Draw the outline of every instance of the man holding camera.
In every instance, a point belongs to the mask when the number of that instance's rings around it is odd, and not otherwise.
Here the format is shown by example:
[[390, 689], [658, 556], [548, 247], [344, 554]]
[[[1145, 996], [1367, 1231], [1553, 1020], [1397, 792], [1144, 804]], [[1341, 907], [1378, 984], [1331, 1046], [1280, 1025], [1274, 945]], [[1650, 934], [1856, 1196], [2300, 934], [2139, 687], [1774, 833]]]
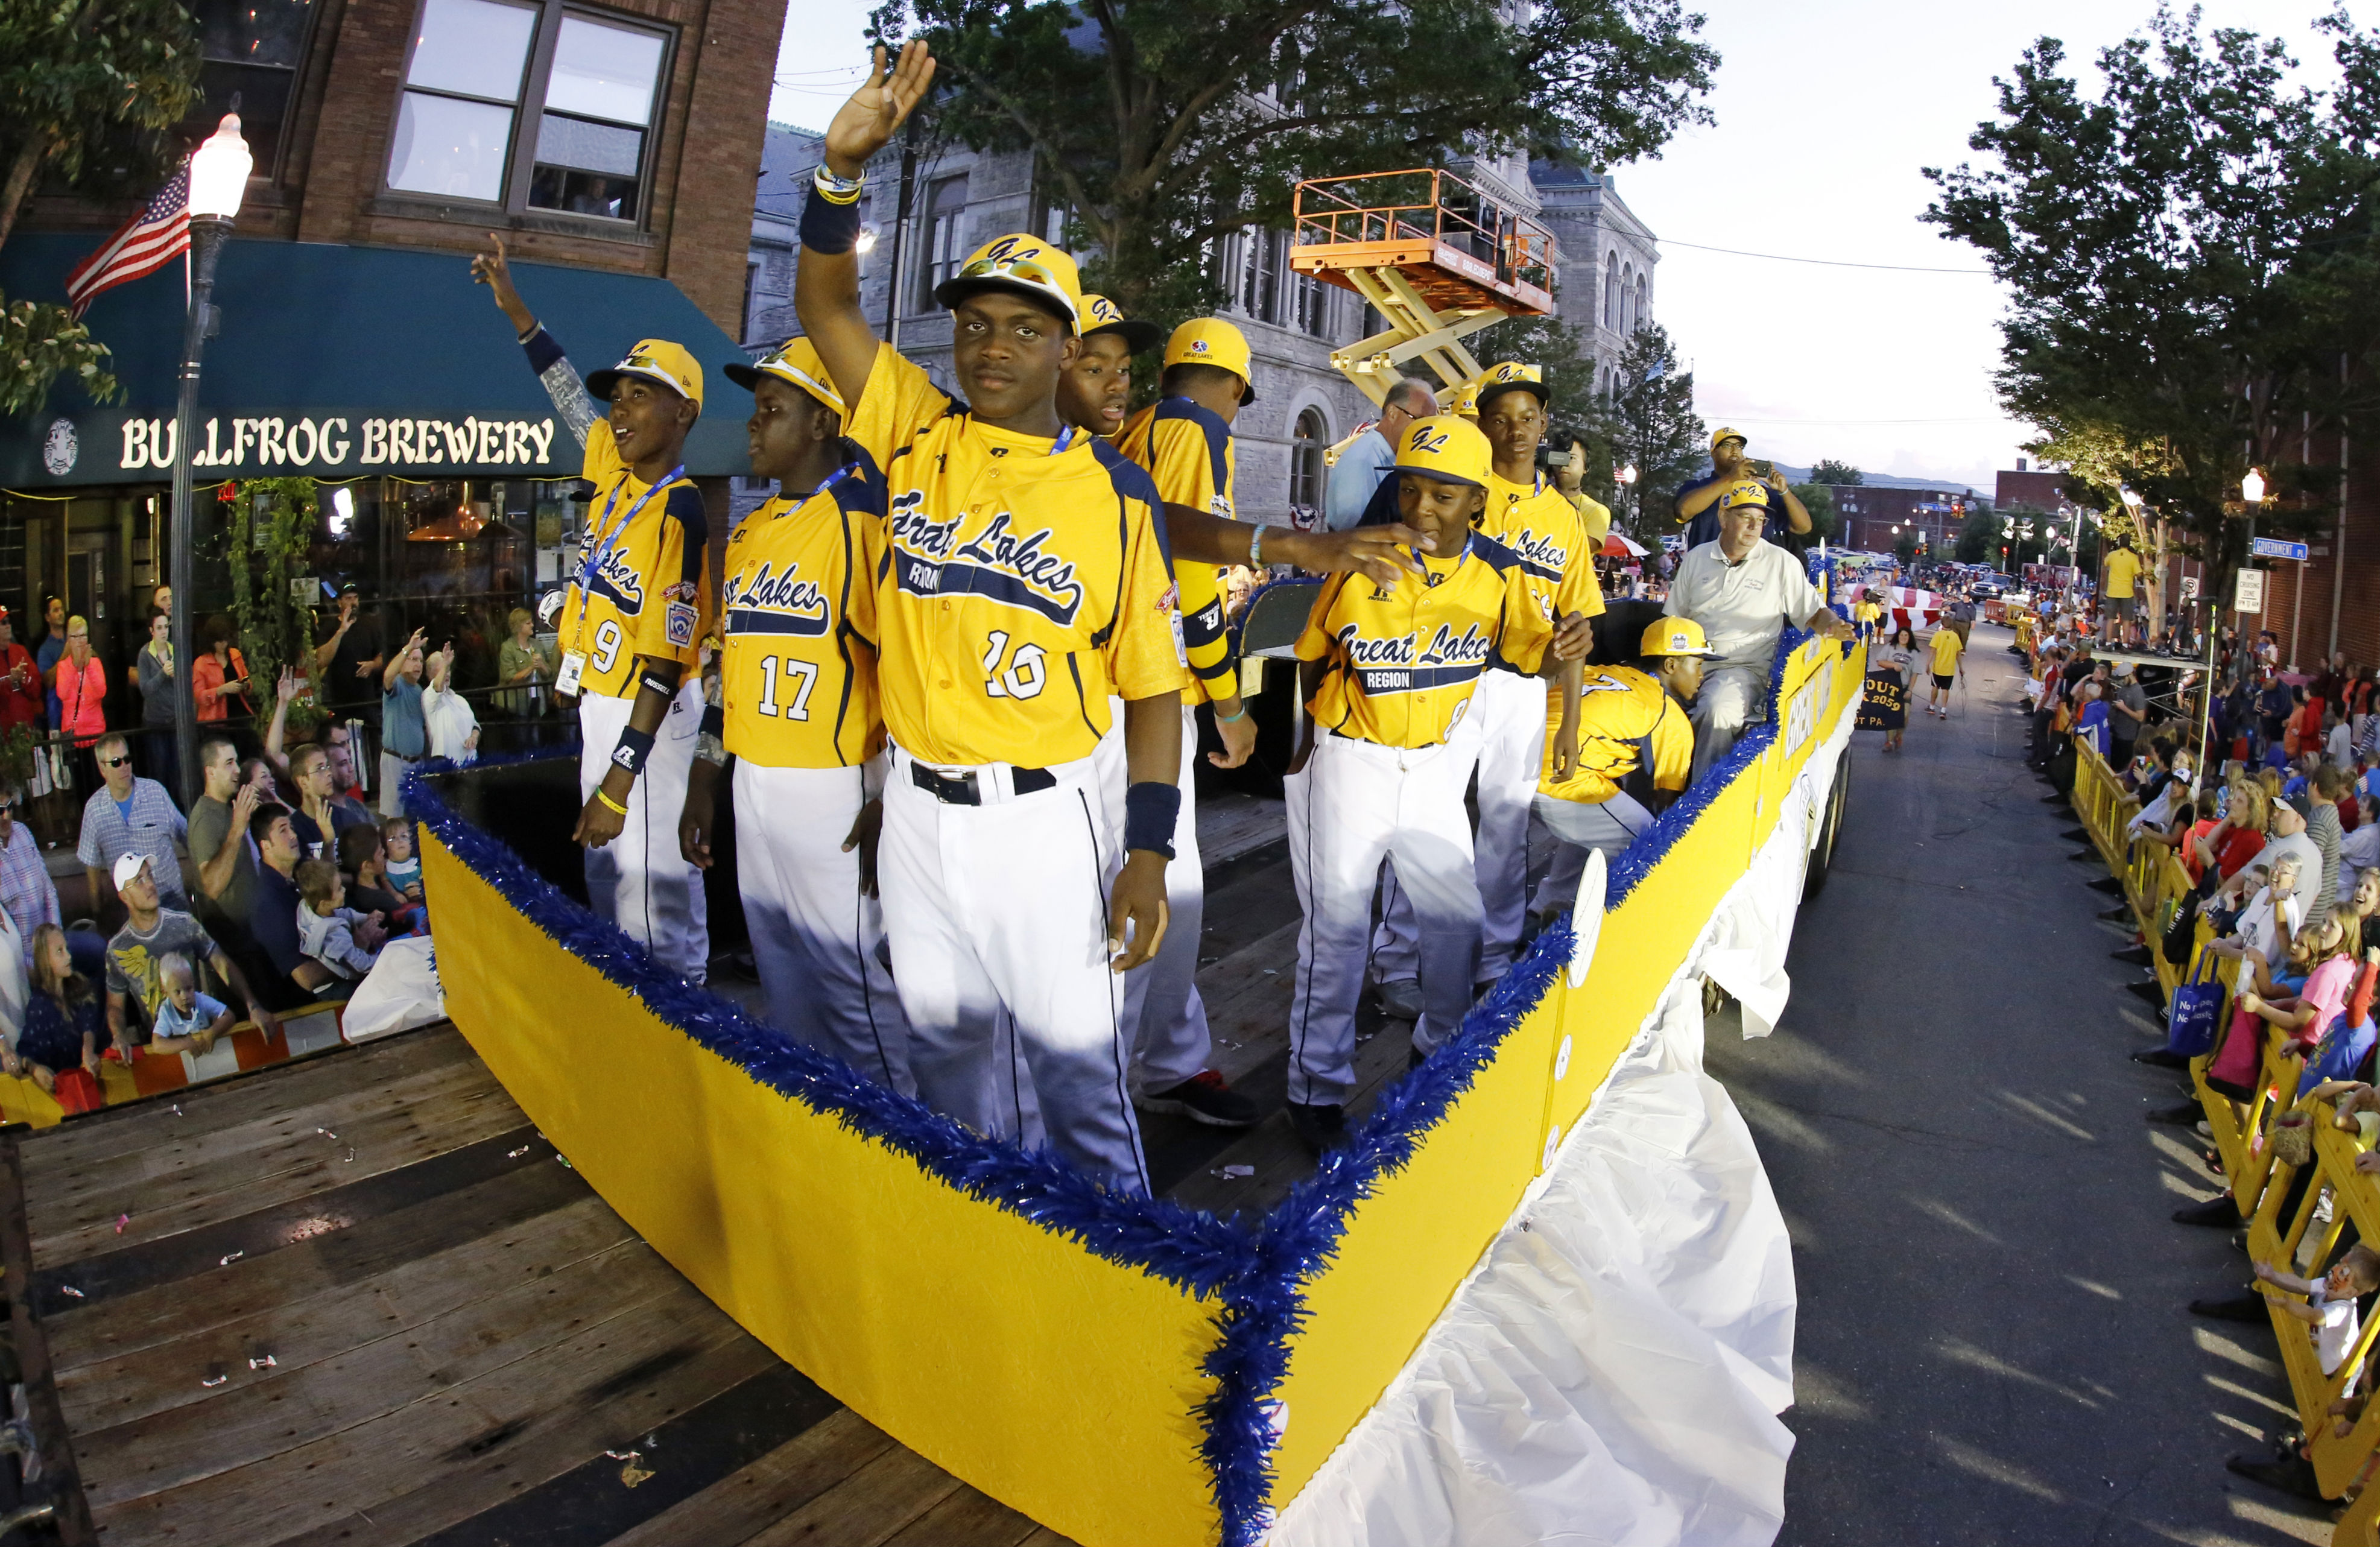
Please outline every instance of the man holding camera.
[[1808, 511], [1771, 464], [1753, 462], [1746, 457], [1747, 441], [1742, 431], [1723, 426], [1713, 432], [1711, 446], [1713, 471], [1707, 478], [1682, 486], [1673, 501], [1674, 518], [1687, 527], [1685, 548], [1687, 552], [1718, 539], [1720, 496], [1737, 483], [1751, 482], [1762, 486], [1767, 518], [1761, 535], [1765, 541], [1781, 542], [1787, 530], [1798, 536], [1811, 532], [1813, 522]]

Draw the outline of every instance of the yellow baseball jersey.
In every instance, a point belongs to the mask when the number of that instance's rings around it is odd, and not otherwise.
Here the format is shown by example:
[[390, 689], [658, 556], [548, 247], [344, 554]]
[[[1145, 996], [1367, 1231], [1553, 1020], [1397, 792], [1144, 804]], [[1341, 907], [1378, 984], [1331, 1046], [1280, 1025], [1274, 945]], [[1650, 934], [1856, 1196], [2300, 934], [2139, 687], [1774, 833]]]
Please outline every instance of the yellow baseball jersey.
[[1295, 648], [1300, 660], [1325, 662], [1326, 669], [1309, 708], [1318, 726], [1389, 747], [1417, 748], [1442, 743], [1463, 718], [1481, 673], [1494, 656], [1534, 673], [1553, 633], [1517, 554], [1484, 533], [1473, 532], [1463, 552], [1448, 559], [1421, 554], [1427, 577], [1401, 572], [1393, 588], [1384, 590], [1363, 575], [1334, 574], [1324, 583]]
[[1598, 548], [1609, 532], [1612, 518], [1609, 506], [1581, 493], [1566, 496], [1578, 515], [1590, 544]]
[[1539, 474], [1529, 486], [1511, 482], [1490, 471], [1487, 500], [1475, 526], [1518, 556], [1532, 591], [1550, 621], [1575, 612], [1590, 617], [1602, 614], [1606, 608], [1592, 563], [1592, 549], [1579, 518], [1570, 502]]
[[710, 591], [705, 554], [707, 518], [699, 491], [685, 477], [652, 490], [615, 461], [611, 482], [599, 484], [557, 627], [559, 648], [584, 659], [577, 691], [633, 700], [637, 693], [637, 658], [677, 662], [689, 672], [699, 668], [698, 642], [707, 612]]
[[1933, 673], [1937, 676], [1952, 675], [1956, 670], [1964, 645], [1956, 630], [1946, 624], [1937, 629], [1930, 642]]
[[598, 416], [589, 427], [583, 450], [581, 477], [600, 490], [608, 488], [625, 469], [617, 452], [608, 419], [603, 412], [607, 405], [597, 403]]
[[2105, 594], [2110, 600], [2130, 599], [2135, 594], [2135, 581], [2141, 568], [2140, 557], [2128, 549], [2116, 549], [2107, 557]]
[[880, 472], [862, 452], [828, 481], [804, 499], [774, 498], [747, 516], [726, 544], [721, 606], [723, 640], [720, 658], [725, 749], [740, 759], [769, 767], [821, 768], [854, 765], [875, 754], [884, 739], [876, 686], [876, 578], [884, 548], [884, 485]]
[[1110, 725], [1110, 694], [1135, 700], [1190, 688], [1158, 493], [1148, 474], [1103, 439], [1071, 430], [1053, 442], [983, 424], [891, 348], [880, 347], [866, 387], [847, 420], [846, 434], [885, 471], [889, 535], [877, 574], [879, 701], [890, 738], [920, 761], [947, 767], [1002, 762], [1038, 768], [1088, 757]]
[[1560, 726], [1560, 691], [1549, 695], [1548, 748], [1539, 786], [1540, 792], [1559, 799], [1599, 805], [1621, 788], [1649, 806], [1653, 791], [1681, 792], [1690, 782], [1694, 737], [1690, 717], [1655, 677], [1635, 668], [1587, 666], [1583, 679], [1578, 728], [1578, 757], [1571, 776], [1557, 782], [1553, 774], [1553, 735]]
[[[1149, 472], [1162, 500], [1234, 520], [1232, 445], [1230, 430], [1218, 415], [1184, 397], [1169, 397], [1134, 416], [1115, 435], [1119, 451]], [[1176, 558], [1173, 565], [1185, 652], [1197, 685], [1187, 700], [1192, 703], [1221, 698], [1237, 689], [1216, 566]]]

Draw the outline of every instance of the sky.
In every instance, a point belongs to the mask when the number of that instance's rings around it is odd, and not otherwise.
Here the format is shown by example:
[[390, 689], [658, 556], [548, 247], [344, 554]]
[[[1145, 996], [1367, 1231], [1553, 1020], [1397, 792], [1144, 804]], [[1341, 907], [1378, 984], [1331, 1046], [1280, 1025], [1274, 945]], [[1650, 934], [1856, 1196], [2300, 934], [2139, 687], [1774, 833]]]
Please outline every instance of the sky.
[[[1954, 481], [1991, 491], [1994, 469], [2012, 468], [2032, 428], [2000, 414], [1992, 387], [2004, 297], [1971, 249], [1947, 241], [1919, 218], [1935, 191], [1919, 168], [1971, 161], [1965, 137], [1995, 106], [1994, 75], [2006, 75], [2035, 37], [2059, 37], [2089, 95], [2098, 89], [2090, 60], [2147, 20], [2155, 0], [1996, 0], [1991, 6], [1914, 7], [1884, 0], [1703, 0], [1704, 34], [1724, 59], [1708, 102], [1717, 122], [1682, 133], [1658, 158], [1612, 168], [1621, 198], [1662, 240], [1652, 310], [1695, 372], [1699, 412], [1747, 432], [1754, 454], [1801, 466], [1829, 456], [1871, 471]], [[793, 0], [802, 18], [781, 50], [772, 117], [820, 128], [856, 82], [868, 0]], [[2202, 0], [2206, 27], [2249, 27], [2288, 37], [2317, 82], [2328, 56], [2309, 26], [2329, 0]], [[1913, 273], [1728, 256], [1701, 247], [1853, 263], [1973, 272]]]

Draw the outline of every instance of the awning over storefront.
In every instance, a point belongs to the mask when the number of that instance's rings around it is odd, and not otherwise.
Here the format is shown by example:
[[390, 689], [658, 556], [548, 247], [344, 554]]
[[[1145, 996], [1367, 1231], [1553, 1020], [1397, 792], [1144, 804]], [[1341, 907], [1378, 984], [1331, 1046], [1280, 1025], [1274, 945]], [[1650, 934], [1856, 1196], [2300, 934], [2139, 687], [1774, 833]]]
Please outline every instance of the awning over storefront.
[[[329, 480], [390, 475], [416, 478], [576, 477], [581, 455], [485, 288], [472, 284], [467, 259], [457, 253], [237, 239], [223, 251], [215, 294], [222, 331], [207, 346], [194, 438], [197, 480], [309, 474]], [[174, 454], [176, 380], [186, 308], [184, 272], [178, 263], [101, 295], [85, 316], [93, 335], [110, 348], [125, 400], [101, 408], [63, 379], [42, 411], [0, 422], [0, 486], [19, 491], [167, 481]], [[669, 337], [686, 346], [705, 367], [706, 408], [686, 447], [689, 473], [721, 477], [747, 471], [745, 427], [752, 400], [718, 369], [747, 357], [669, 280], [515, 262], [519, 290], [583, 374], [616, 361], [639, 337]], [[0, 251], [0, 286], [10, 301], [63, 298], [65, 275], [99, 238], [81, 235], [17, 235]]]

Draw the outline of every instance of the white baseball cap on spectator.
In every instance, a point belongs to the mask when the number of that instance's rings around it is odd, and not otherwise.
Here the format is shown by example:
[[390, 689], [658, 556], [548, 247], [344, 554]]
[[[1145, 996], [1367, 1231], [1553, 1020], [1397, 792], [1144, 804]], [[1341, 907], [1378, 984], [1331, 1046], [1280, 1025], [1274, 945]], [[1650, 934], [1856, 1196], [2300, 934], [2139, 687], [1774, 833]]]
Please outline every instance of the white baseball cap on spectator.
[[112, 877], [114, 885], [119, 893], [130, 881], [138, 878], [150, 862], [147, 857], [135, 853], [128, 853], [118, 858], [113, 869]]

